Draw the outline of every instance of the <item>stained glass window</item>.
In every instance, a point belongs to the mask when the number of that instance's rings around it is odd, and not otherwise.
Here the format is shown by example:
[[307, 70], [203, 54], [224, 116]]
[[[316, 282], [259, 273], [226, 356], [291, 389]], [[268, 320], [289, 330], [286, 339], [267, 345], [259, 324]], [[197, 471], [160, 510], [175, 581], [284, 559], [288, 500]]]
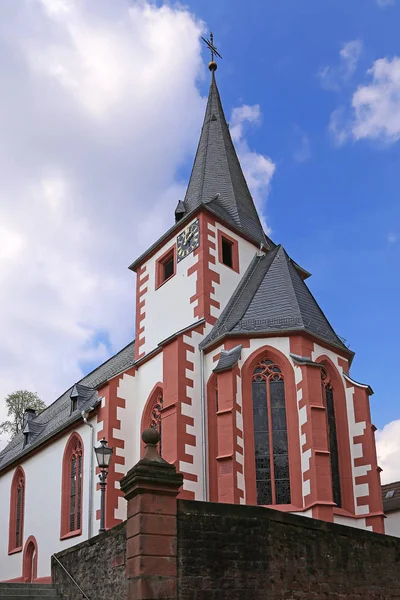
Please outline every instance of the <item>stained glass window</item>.
[[24, 478], [20, 478], [17, 489], [16, 511], [15, 534], [15, 547], [17, 548], [22, 546], [22, 523], [24, 503]]
[[289, 504], [291, 500], [290, 487], [288, 446], [284, 380], [280, 367], [269, 360], [263, 358], [253, 371], [252, 388], [254, 435], [257, 496], [258, 505], [283, 504]]
[[77, 441], [76, 446], [71, 456], [70, 469], [70, 488], [69, 503], [70, 507], [69, 514], [69, 530], [70, 532], [79, 530], [81, 526], [81, 514], [82, 492], [82, 450], [80, 442]]
[[334, 399], [334, 391], [329, 379], [328, 373], [323, 368], [321, 372], [325, 406], [326, 408], [328, 430], [330, 458], [332, 479], [332, 485], [333, 499], [337, 506], [341, 508], [341, 496], [340, 475], [339, 464], [338, 447], [336, 425]]

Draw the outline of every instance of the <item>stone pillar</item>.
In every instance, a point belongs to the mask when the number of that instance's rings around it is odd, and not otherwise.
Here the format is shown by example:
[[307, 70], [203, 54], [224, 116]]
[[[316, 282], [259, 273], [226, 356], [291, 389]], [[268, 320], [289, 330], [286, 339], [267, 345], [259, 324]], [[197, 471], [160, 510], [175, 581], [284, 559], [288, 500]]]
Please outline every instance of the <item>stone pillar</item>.
[[159, 433], [154, 429], [146, 429], [141, 436], [145, 444], [145, 456], [120, 480], [121, 488], [128, 503], [127, 518], [127, 540], [126, 563], [128, 586], [127, 600], [177, 599], [177, 526], [176, 522], [177, 504], [177, 497], [184, 477], [176, 471], [175, 467], [160, 457], [157, 450], [157, 445], [160, 439]]

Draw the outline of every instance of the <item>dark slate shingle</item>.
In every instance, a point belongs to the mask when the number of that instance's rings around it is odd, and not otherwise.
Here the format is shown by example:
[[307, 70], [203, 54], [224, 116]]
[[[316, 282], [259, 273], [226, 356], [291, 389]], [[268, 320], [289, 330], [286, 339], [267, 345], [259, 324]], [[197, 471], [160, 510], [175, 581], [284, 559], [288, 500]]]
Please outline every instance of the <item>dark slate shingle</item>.
[[200, 345], [204, 348], [225, 334], [287, 332], [301, 330], [308, 331], [323, 340], [349, 352], [347, 348], [336, 334], [299, 273], [295, 265], [281, 245], [261, 256], [255, 256], [229, 302], [210, 333]]
[[[29, 426], [37, 431], [34, 441], [25, 448], [23, 447], [24, 437], [22, 433], [16, 436], [0, 453], [0, 471], [10, 463], [27, 452], [33, 447], [40, 445], [44, 440], [50, 437], [55, 433], [75, 420], [82, 409], [87, 406], [80, 406], [78, 410], [71, 414], [71, 405], [70, 394], [74, 387], [72, 386], [52, 404], [49, 406], [32, 421]], [[96, 388], [119, 373], [125, 371], [134, 365], [134, 341], [127, 345], [127, 346], [83, 378], [78, 383], [90, 388]], [[88, 406], [93, 402], [93, 397], [88, 395]]]
[[234, 227], [242, 231], [256, 242], [270, 245], [270, 240], [266, 237], [240, 165], [227, 124], [215, 78], [213, 72], [205, 116], [198, 147], [184, 202], [186, 215], [202, 205], [207, 205], [213, 211]]

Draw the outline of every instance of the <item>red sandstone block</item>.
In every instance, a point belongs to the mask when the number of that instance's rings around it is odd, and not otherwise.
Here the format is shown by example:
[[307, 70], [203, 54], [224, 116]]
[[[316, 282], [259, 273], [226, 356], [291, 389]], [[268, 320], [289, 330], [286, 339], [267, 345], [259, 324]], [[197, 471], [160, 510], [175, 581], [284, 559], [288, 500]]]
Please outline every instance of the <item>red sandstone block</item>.
[[167, 577], [150, 577], [148, 578], [140, 578], [129, 580], [128, 585], [128, 600], [154, 600], [158, 599], [167, 600], [176, 600], [177, 596], [177, 583], [175, 578]]
[[170, 535], [145, 535], [141, 534], [127, 539], [127, 558], [129, 558], [141, 555], [154, 556], [160, 556], [169, 557], [176, 556], [176, 547], [177, 545], [176, 536]]
[[161, 495], [156, 492], [156, 493], [149, 492], [140, 494], [131, 499], [128, 503], [127, 516], [129, 518], [139, 513], [161, 514], [172, 515], [176, 515], [177, 506], [176, 497], [172, 496]]
[[128, 518], [127, 525], [127, 538], [129, 538], [139, 534], [149, 534], [172, 535], [176, 535], [176, 516], [167, 515], [139, 514], [131, 518]]
[[127, 559], [127, 564], [126, 571], [128, 579], [130, 578], [144, 576], [160, 576], [175, 577], [177, 573], [177, 562], [176, 557], [171, 557], [136, 556]]

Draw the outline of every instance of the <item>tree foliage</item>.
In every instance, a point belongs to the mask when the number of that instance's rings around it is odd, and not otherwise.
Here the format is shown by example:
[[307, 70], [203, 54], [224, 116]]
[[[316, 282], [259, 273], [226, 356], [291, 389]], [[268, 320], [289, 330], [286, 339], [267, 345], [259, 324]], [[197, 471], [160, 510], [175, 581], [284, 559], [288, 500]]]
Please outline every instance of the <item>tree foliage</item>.
[[17, 434], [21, 432], [23, 428], [23, 419], [25, 410], [29, 408], [35, 409], [39, 413], [43, 411], [46, 407], [45, 403], [39, 398], [37, 394], [26, 390], [18, 390], [8, 395], [5, 399], [5, 403], [7, 407], [7, 415], [10, 419], [0, 424], [0, 433], [6, 433], [10, 435], [10, 439], [14, 438]]

